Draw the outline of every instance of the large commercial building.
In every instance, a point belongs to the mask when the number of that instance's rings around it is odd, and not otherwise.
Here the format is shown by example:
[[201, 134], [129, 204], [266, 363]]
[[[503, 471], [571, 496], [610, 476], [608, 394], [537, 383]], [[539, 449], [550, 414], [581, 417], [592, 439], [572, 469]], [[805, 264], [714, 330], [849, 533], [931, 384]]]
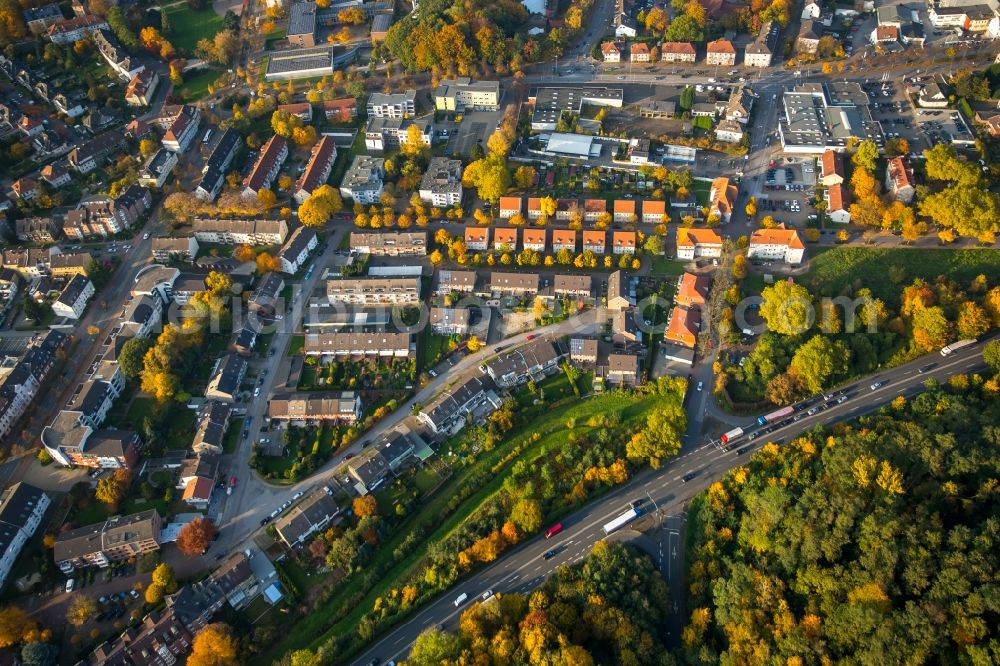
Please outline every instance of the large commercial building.
[[783, 94], [778, 129], [784, 151], [788, 153], [811, 154], [821, 155], [827, 150], [843, 152], [851, 140], [874, 139], [882, 135], [881, 126], [871, 117], [868, 97], [856, 82], [832, 82], [827, 84], [815, 83], [801, 84]]
[[623, 104], [623, 90], [598, 87], [587, 87], [585, 88], [539, 88], [532, 93], [528, 100], [533, 106], [531, 118], [531, 129], [535, 131], [554, 131], [563, 112], [569, 112], [579, 115], [585, 105], [621, 108]]

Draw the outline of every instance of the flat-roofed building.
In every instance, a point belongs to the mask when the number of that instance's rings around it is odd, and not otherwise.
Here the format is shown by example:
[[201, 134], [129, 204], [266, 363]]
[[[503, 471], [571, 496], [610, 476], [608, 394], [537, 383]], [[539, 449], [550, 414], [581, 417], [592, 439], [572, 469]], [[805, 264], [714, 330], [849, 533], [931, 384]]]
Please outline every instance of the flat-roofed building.
[[415, 277], [411, 278], [382, 278], [363, 277], [353, 278], [331, 279], [327, 281], [327, 298], [331, 304], [342, 303], [357, 305], [388, 305], [414, 303], [420, 302], [420, 279]]
[[442, 157], [433, 157], [430, 161], [428, 167], [421, 180], [419, 195], [421, 200], [436, 207], [446, 207], [461, 205], [463, 190], [461, 181], [462, 177], [462, 165], [461, 160], [455, 160]]
[[585, 105], [619, 108], [623, 107], [623, 90], [600, 87], [543, 87], [535, 90], [529, 97], [529, 102], [533, 105], [531, 117], [531, 130], [555, 132], [557, 124], [563, 112], [569, 112], [579, 115]]
[[340, 184], [341, 195], [364, 205], [377, 203], [383, 191], [384, 167], [384, 159], [363, 155], [356, 155]]
[[289, 44], [301, 48], [308, 48], [316, 45], [315, 36], [317, 19], [316, 17], [317, 7], [315, 2], [304, 2], [300, 1], [292, 3], [289, 14], [289, 21], [287, 31], [287, 39]]
[[860, 140], [884, 138], [880, 123], [873, 119], [870, 112], [868, 96], [856, 82], [802, 83], [784, 92], [781, 98], [782, 108], [779, 113], [778, 130], [784, 152], [803, 154], [823, 154], [826, 150], [845, 151], [849, 143]]
[[500, 86], [498, 81], [473, 81], [467, 76], [454, 79], [442, 79], [434, 93], [435, 108], [440, 111], [495, 111], [499, 109], [500, 93]]
[[401, 93], [374, 93], [370, 95], [367, 104], [368, 117], [381, 117], [400, 118], [413, 116], [416, 112], [416, 90], [407, 90]]
[[238, 245], [242, 244], [257, 245], [277, 245], [285, 243], [288, 233], [288, 225], [283, 219], [218, 219], [196, 218], [193, 223], [193, 232], [199, 243], [211, 243], [227, 245]]

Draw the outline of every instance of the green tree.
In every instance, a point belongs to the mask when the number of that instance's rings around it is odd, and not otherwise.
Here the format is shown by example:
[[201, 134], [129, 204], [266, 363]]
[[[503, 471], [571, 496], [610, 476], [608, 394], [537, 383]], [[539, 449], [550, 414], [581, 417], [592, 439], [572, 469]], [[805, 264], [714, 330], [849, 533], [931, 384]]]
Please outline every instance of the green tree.
[[985, 345], [983, 351], [983, 358], [987, 365], [996, 373], [1000, 373], [1000, 341], [996, 340], [992, 340]]
[[789, 280], [781, 280], [763, 290], [762, 294], [763, 302], [760, 307], [760, 313], [770, 330], [785, 335], [797, 335], [803, 333], [811, 328], [815, 320], [811, 295], [805, 287]]
[[408, 660], [416, 666], [436, 666], [447, 663], [451, 663], [458, 658], [462, 647], [459, 637], [432, 627], [422, 632], [414, 643], [413, 648]]
[[799, 347], [792, 358], [788, 371], [793, 374], [810, 393], [818, 393], [822, 391], [828, 380], [835, 376], [846, 372], [850, 353], [841, 341], [834, 341], [822, 335], [816, 335]]
[[679, 100], [678, 106], [681, 111], [689, 111], [693, 108], [695, 101], [695, 89], [691, 86], [685, 86], [681, 92]]

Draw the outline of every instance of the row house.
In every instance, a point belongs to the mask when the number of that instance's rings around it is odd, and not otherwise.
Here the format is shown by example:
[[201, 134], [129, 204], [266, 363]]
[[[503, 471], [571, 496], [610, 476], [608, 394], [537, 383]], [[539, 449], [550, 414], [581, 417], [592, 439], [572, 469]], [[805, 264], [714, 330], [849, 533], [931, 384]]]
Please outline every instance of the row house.
[[529, 197], [527, 200], [527, 215], [529, 220], [536, 220], [542, 217], [541, 198], [539, 197]]
[[54, 277], [60, 277], [69, 278], [75, 275], [87, 276], [90, 262], [93, 261], [93, 257], [88, 251], [75, 251], [64, 253], [60, 252], [51, 254], [49, 262], [49, 272]]
[[491, 385], [479, 377], [473, 376], [460, 383], [456, 383], [442, 391], [429, 403], [420, 409], [417, 419], [436, 435], [452, 435], [460, 431], [470, 420], [474, 422], [487, 416], [502, 406], [502, 402]]
[[491, 294], [495, 296], [515, 296], [520, 297], [533, 295], [538, 293], [539, 285], [539, 275], [534, 273], [516, 273], [495, 271], [491, 273], [489, 289]]
[[721, 236], [715, 231], [711, 229], [698, 229], [682, 227], [677, 229], [677, 259], [690, 260], [701, 258], [717, 258], [721, 256], [723, 244]]
[[592, 280], [590, 275], [572, 275], [556, 274], [553, 279], [553, 294], [558, 297], [566, 296], [586, 299], [590, 299], [593, 293], [592, 288]]
[[216, 362], [208, 384], [205, 391], [205, 397], [210, 400], [217, 400], [229, 403], [235, 402], [239, 395], [241, 385], [246, 374], [248, 365], [246, 360], [235, 354], [224, 354]]
[[72, 168], [79, 173], [85, 175], [96, 169], [99, 162], [114, 152], [124, 149], [125, 145], [125, 133], [120, 129], [115, 129], [92, 138], [70, 151], [67, 157], [67, 161]]
[[0, 380], [0, 438], [5, 440], [36, 395], [39, 389], [39, 381], [29, 366], [20, 361], [5, 375]]
[[773, 57], [779, 46], [778, 41], [780, 30], [780, 24], [769, 20], [761, 26], [760, 31], [754, 41], [747, 45], [744, 52], [744, 65], [752, 67], [766, 68], [771, 66]]
[[26, 279], [40, 278], [50, 268], [50, 250], [43, 248], [29, 248], [15, 247], [3, 249], [1, 257], [4, 268], [15, 270], [21, 276]]
[[243, 137], [235, 130], [230, 128], [225, 131], [213, 150], [202, 171], [202, 176], [194, 194], [200, 199], [207, 201], [214, 201], [225, 184], [225, 178], [226, 172], [243, 142]]
[[476, 292], [477, 274], [475, 271], [449, 270], [440, 270], [438, 273], [437, 293], [472, 293]]
[[307, 102], [283, 104], [277, 106], [276, 110], [286, 113], [290, 116], [294, 116], [300, 119], [305, 123], [311, 123], [313, 115], [313, 105]]
[[41, 525], [44, 516], [51, 503], [49, 496], [39, 488], [23, 482], [18, 482], [0, 493], [0, 588], [4, 585], [19, 554]]
[[184, 237], [157, 237], [152, 240], [152, 254], [155, 261], [165, 263], [178, 259], [186, 261], [193, 261], [198, 254], [199, 246], [196, 236], [188, 236]]
[[288, 155], [288, 148], [287, 141], [279, 135], [273, 135], [262, 148], [257, 160], [250, 173], [243, 181], [243, 194], [247, 196], [256, 196], [260, 190], [269, 188], [272, 182], [279, 172]]
[[195, 237], [199, 243], [209, 243], [229, 245], [247, 244], [252, 245], [278, 245], [284, 243], [288, 235], [287, 223], [282, 219], [214, 219], [198, 218], [193, 221], [193, 229]]
[[388, 358], [408, 358], [416, 353], [411, 333], [370, 332], [332, 332], [330, 333], [307, 333], [304, 337], [303, 353], [307, 356], [315, 356], [325, 360], [335, 359]]
[[328, 136], [323, 136], [312, 149], [309, 160], [302, 174], [296, 182], [294, 198], [300, 205], [313, 194], [313, 192], [326, 183], [337, 156], [337, 151], [335, 140]]
[[20, 219], [15, 222], [15, 231], [17, 239], [23, 242], [42, 243], [54, 243], [61, 235], [61, 231], [52, 217], [32, 217]]
[[182, 105], [177, 111], [167, 128], [162, 140], [163, 147], [173, 152], [182, 153], [187, 151], [198, 134], [198, 130], [202, 114], [198, 108], [190, 105]]
[[610, 354], [608, 358], [608, 362], [606, 378], [610, 384], [620, 386], [637, 386], [640, 382], [640, 370], [639, 357], [635, 354], [622, 353], [618, 354]]
[[466, 308], [431, 307], [429, 314], [429, 323], [432, 331], [440, 335], [467, 335], [470, 327], [470, 310]]
[[538, 340], [501, 354], [486, 363], [487, 373], [498, 386], [509, 388], [533, 379], [538, 381], [556, 368], [564, 355], [553, 342], [546, 340]]
[[327, 299], [332, 304], [342, 303], [363, 306], [408, 304], [420, 302], [420, 281], [419, 277], [394, 278], [372, 277], [362, 277], [360, 278], [350, 278], [332, 279], [327, 281]]
[[570, 361], [575, 364], [592, 365], [596, 364], [598, 359], [598, 340], [591, 338], [572, 338], [569, 340], [570, 356]]
[[299, 426], [329, 424], [352, 425], [360, 419], [362, 412], [361, 396], [354, 392], [327, 392], [314, 396], [306, 394], [277, 395], [268, 401], [268, 418], [272, 421], [280, 421]]

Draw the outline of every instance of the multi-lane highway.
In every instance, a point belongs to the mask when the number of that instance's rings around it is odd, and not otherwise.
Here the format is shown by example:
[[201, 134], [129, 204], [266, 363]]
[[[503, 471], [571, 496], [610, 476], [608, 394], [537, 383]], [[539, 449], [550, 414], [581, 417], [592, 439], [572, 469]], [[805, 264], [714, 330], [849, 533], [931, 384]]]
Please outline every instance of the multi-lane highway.
[[[627, 509], [633, 500], [646, 500], [642, 507], [652, 519], [646, 523], [656, 527], [660, 521], [681, 512], [690, 499], [731, 469], [744, 463], [751, 452], [768, 442], [787, 443], [791, 438], [819, 426], [854, 418], [872, 411], [901, 395], [908, 396], [920, 392], [928, 378], [943, 381], [956, 374], [983, 370], [982, 349], [984, 341], [946, 356], [924, 357], [903, 366], [882, 372], [839, 389], [829, 401], [817, 403], [827, 406], [811, 416], [803, 409], [801, 419], [750, 442], [745, 437], [725, 451], [710, 442], [704, 441], [684, 447], [680, 455], [658, 470], [647, 470], [635, 476], [630, 482], [561, 521], [564, 529], [550, 540], [537, 537], [517, 547], [489, 567], [462, 581], [406, 622], [395, 629], [353, 661], [362, 666], [377, 658], [384, 660], [404, 658], [417, 637], [424, 629], [439, 624], [454, 628], [457, 617], [487, 589], [495, 593], [525, 592], [538, 585], [559, 566], [577, 562], [587, 555], [595, 543], [604, 538], [603, 525]], [[547, 561], [542, 555], [554, 547], [558, 553]], [[456, 606], [455, 599], [465, 592], [469, 600]], [[838, 405], [837, 398], [845, 394], [848, 399]], [[870, 388], [876, 382], [882, 382], [877, 389]]]

